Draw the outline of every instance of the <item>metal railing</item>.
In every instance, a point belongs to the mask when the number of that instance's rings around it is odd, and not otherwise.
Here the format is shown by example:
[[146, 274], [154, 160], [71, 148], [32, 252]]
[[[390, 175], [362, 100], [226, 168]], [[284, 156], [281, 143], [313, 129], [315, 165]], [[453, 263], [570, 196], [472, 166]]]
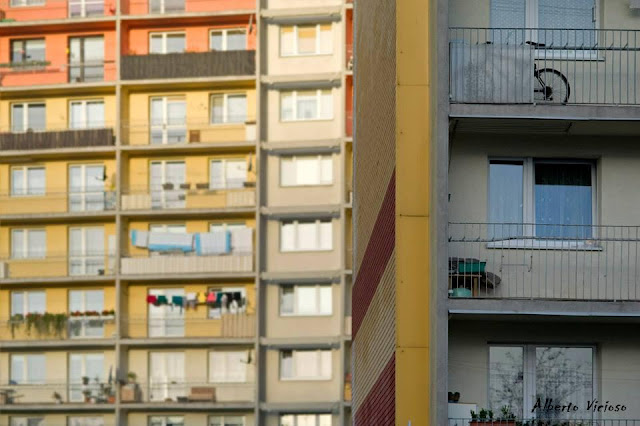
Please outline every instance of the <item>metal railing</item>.
[[121, 208], [128, 211], [133, 210], [161, 210], [184, 209], [200, 209], [250, 207], [256, 206], [255, 188], [210, 188], [209, 182], [198, 182], [200, 183], [166, 184], [160, 188], [153, 190], [148, 189], [132, 190], [131, 189], [123, 191]]
[[640, 426], [640, 420], [636, 419], [577, 419], [555, 420], [533, 419], [501, 420], [495, 420], [475, 421], [470, 418], [449, 418], [448, 422], [448, 426]]
[[137, 380], [140, 384], [130, 392], [121, 392], [121, 403], [156, 403], [160, 404], [195, 403], [236, 402], [253, 402], [255, 398], [255, 384], [250, 382], [228, 383], [218, 383], [210, 381], [205, 377], [197, 377], [180, 379], [158, 378], [143, 378]]
[[197, 306], [197, 315], [206, 315], [206, 317], [196, 318], [191, 317], [194, 313], [194, 308], [173, 306], [167, 306], [168, 313], [163, 317], [123, 317], [122, 321], [126, 325], [129, 338], [147, 338], [151, 339], [158, 338], [203, 337], [238, 338], [250, 338], [255, 336], [255, 330], [256, 320], [255, 315], [246, 313], [246, 306], [238, 308], [242, 312], [234, 313], [220, 313], [221, 309], [210, 308], [209, 306]]
[[513, 28], [483, 28], [451, 27], [449, 31], [450, 43], [450, 101], [455, 103], [508, 104], [529, 104], [544, 103], [567, 104], [640, 105], [640, 30], [624, 30]]
[[255, 50], [240, 50], [238, 51], [218, 51], [136, 55], [126, 55], [122, 57], [121, 73], [122, 79], [129, 80], [175, 78], [252, 75], [255, 73]]
[[196, 274], [253, 272], [253, 253], [244, 254], [208, 255], [198, 256], [192, 253], [187, 255], [175, 254], [155, 255], [144, 255], [126, 256], [121, 259], [121, 273], [125, 275], [174, 274], [180, 274], [191, 273]]
[[82, 254], [74, 255], [57, 253], [41, 253], [40, 256], [23, 257], [19, 258], [13, 257], [0, 257], [0, 280], [5, 279], [38, 278], [69, 277], [79, 277], [106, 276], [114, 274], [115, 259], [106, 253], [100, 253]]
[[256, 137], [256, 126], [255, 117], [248, 115], [238, 116], [225, 116], [222, 122], [216, 122], [217, 117], [209, 117], [209, 119], [193, 120], [188, 118], [182, 119], [166, 120], [161, 122], [141, 121], [123, 121], [122, 126], [124, 137], [122, 143], [128, 145], [165, 145], [188, 144], [198, 144], [228, 142], [255, 141]]
[[449, 250], [449, 279], [450, 297], [586, 300], [640, 300], [640, 226], [549, 225], [514, 223], [450, 223], [448, 232]]
[[115, 143], [114, 132], [112, 128], [93, 128], [91, 129], [72, 129], [56, 130], [28, 131], [20, 133], [0, 132], [0, 150], [36, 150], [41, 149], [74, 148], [105, 146], [113, 146]]
[[39, 61], [17, 62], [0, 64], [0, 86], [20, 86], [49, 84], [78, 83], [112, 81], [116, 79], [116, 70], [115, 61], [111, 60], [98, 60], [92, 61], [65, 63], [52, 63], [49, 61]]
[[98, 189], [91, 191], [71, 191], [67, 190], [53, 191], [43, 188], [30, 188], [21, 193], [0, 193], [0, 215], [47, 213], [85, 213], [92, 212], [96, 213], [115, 210], [116, 200], [115, 191], [107, 191]]
[[91, 378], [85, 385], [81, 380], [35, 381], [31, 383], [16, 383], [11, 381], [0, 385], [0, 406], [19, 405], [27, 407], [31, 405], [52, 404], [111, 404], [115, 403], [115, 382], [97, 378]]
[[41, 315], [33, 315], [29, 319], [19, 315], [15, 315], [9, 318], [0, 318], [0, 340], [48, 340], [71, 339], [102, 339], [111, 337], [114, 332], [115, 318], [114, 314], [83, 316], [74, 316], [65, 313], [57, 314], [46, 313]]

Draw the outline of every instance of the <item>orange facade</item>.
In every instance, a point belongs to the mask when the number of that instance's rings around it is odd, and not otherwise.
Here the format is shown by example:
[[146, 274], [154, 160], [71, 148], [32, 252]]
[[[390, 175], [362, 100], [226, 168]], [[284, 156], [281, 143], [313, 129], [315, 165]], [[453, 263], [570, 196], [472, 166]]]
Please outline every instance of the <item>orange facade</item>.
[[193, 22], [186, 19], [172, 19], [169, 23], [165, 20], [151, 22], [147, 21], [137, 22], [124, 22], [122, 34], [122, 55], [142, 55], [149, 54], [150, 37], [151, 33], [168, 32], [174, 32], [185, 33], [186, 52], [205, 52], [210, 50], [210, 43], [209, 39], [211, 30], [236, 29], [242, 29], [246, 31], [247, 37], [247, 50], [256, 50], [256, 30], [255, 19], [248, 15], [240, 15], [213, 22], [209, 19], [207, 23]]
[[[236, 10], [255, 10], [255, 0], [184, 0], [184, 12], [188, 13], [209, 12]], [[121, 9], [121, 14], [140, 15], [144, 15], [151, 13], [150, 6], [150, 0], [122, 0]], [[172, 0], [165, 0], [166, 3]]]
[[4, 16], [4, 20], [27, 21], [35, 21], [44, 20], [63, 19], [76, 16], [87, 16], [88, 9], [91, 16], [114, 16], [116, 12], [116, 0], [87, 1], [77, 0], [42, 0], [40, 4], [21, 5], [24, 3], [19, 0], [0, 0], [0, 10]]
[[[79, 31], [69, 31], [68, 27], [59, 26], [45, 33], [41, 32], [37, 35], [28, 32], [28, 28], [13, 29], [0, 35], [0, 86], [24, 86], [60, 84], [81, 81], [114, 81], [116, 77], [115, 57], [116, 53], [116, 34], [114, 29], [99, 29]], [[25, 66], [17, 65], [11, 51], [16, 49], [16, 43], [25, 40], [44, 40], [44, 61], [33, 65]], [[71, 44], [87, 38], [102, 38], [104, 51], [103, 58], [95, 60], [71, 59]], [[89, 52], [87, 46], [87, 58], [96, 52]]]

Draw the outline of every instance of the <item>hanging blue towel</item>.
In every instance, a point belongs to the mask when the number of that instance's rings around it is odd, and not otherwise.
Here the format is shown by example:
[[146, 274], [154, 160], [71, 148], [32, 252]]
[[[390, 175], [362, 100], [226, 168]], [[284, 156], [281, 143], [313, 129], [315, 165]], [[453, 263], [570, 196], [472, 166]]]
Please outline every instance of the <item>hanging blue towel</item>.
[[154, 251], [178, 251], [189, 252], [193, 251], [193, 234], [181, 233], [151, 232], [149, 235], [148, 249]]
[[227, 254], [231, 252], [231, 233], [228, 231], [217, 231], [209, 233], [199, 233], [195, 235], [195, 250], [198, 255], [216, 255]]
[[146, 248], [148, 247], [148, 243], [149, 233], [145, 231], [132, 230], [131, 233], [131, 242], [133, 246], [141, 248]]

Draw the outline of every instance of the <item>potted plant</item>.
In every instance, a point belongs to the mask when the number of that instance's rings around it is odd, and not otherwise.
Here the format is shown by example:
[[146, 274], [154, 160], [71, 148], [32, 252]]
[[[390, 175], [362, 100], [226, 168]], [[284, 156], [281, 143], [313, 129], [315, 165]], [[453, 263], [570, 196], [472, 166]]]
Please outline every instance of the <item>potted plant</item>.
[[508, 406], [503, 406], [501, 409], [501, 415], [494, 419], [494, 413], [490, 410], [482, 409], [477, 413], [471, 409], [471, 420], [469, 424], [471, 426], [517, 426], [516, 417]]

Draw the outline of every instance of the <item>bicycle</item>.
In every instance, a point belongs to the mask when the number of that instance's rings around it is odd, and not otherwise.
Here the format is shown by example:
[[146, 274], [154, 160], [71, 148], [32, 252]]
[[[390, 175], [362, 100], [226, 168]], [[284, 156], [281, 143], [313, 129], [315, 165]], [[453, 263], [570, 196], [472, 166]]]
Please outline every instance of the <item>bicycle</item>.
[[[570, 85], [566, 76], [556, 69], [550, 68], [546, 68], [538, 69], [537, 64], [534, 63], [534, 101], [567, 104], [570, 94]], [[530, 45], [535, 49], [546, 47], [546, 43], [539, 43], [531, 41], [525, 43]]]

